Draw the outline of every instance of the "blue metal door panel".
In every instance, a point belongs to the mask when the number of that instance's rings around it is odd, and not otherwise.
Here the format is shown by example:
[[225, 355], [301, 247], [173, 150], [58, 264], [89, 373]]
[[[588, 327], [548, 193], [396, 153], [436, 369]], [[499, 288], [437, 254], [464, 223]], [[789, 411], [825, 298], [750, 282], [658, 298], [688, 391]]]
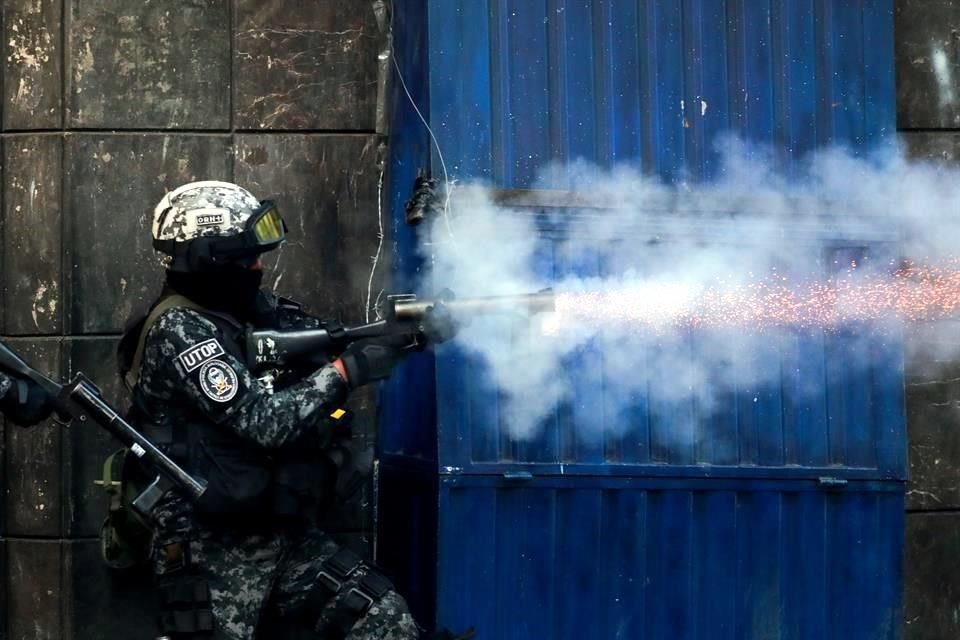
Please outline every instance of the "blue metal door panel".
[[790, 151], [790, 155], [798, 158], [812, 150], [816, 145], [818, 104], [817, 93], [810, 89], [810, 84], [799, 79], [816, 77], [817, 51], [816, 0], [787, 0], [780, 6], [778, 25], [781, 42], [777, 73], [786, 80], [778, 84], [775, 93], [777, 103], [781, 105], [774, 138], [777, 144]]
[[439, 504], [438, 623], [451, 629], [477, 625], [481, 638], [526, 640], [530, 638], [622, 638], [711, 640], [775, 638], [779, 640], [897, 639], [900, 613], [899, 585], [904, 506], [900, 483], [871, 483], [826, 493], [813, 483], [760, 483], [626, 479], [536, 479], [518, 487], [503, 479], [473, 476], [442, 478]]
[[685, 81], [684, 106], [690, 105], [694, 116], [686, 118], [684, 123], [686, 140], [687, 168], [688, 173], [693, 179], [709, 177], [717, 165], [717, 150], [713, 143], [717, 136], [729, 132], [731, 113], [731, 92], [735, 90], [730, 81], [731, 75], [725, 25], [727, 19], [725, 3], [698, 0], [684, 4], [685, 20], [684, 32], [685, 52]]
[[[489, 0], [475, 0], [467, 2], [434, 2], [426, 6], [426, 0], [404, 2], [399, 13], [414, 14], [425, 11], [429, 17], [430, 32], [428, 38], [404, 40], [410, 49], [418, 50], [429, 45], [431, 91], [415, 95], [422, 100], [446, 87], [446, 97], [431, 104], [430, 119], [438, 137], [444, 140], [442, 150], [449, 162], [437, 156], [434, 161], [438, 178], [445, 168], [451, 177], [465, 175], [477, 178], [490, 177], [492, 170], [492, 97], [490, 51], [491, 41]], [[404, 126], [419, 129], [420, 123], [409, 120]], [[438, 57], [445, 59], [447, 64], [434, 64]], [[474, 77], [488, 81], [471, 82]], [[409, 189], [409, 183], [403, 183], [402, 189]]]
[[629, 162], [641, 157], [641, 132], [645, 126], [643, 105], [645, 100], [639, 91], [617, 91], [613, 87], [627, 87], [636, 83], [641, 69], [644, 48], [635, 36], [641, 13], [636, 0], [612, 0], [598, 3], [603, 13], [600, 24], [606, 25], [605, 34], [600, 39], [603, 60], [609, 61], [609, 67], [601, 71], [602, 93], [611, 96], [610, 101], [598, 105], [598, 117], [602, 138], [598, 150], [598, 157], [609, 157], [611, 163]]
[[[691, 420], [691, 403], [657, 394], [657, 384], [670, 373], [646, 367], [659, 349], [698, 355], [713, 336], [697, 331], [638, 350], [636, 369], [648, 392], [618, 398], [605, 373], [580, 381], [583, 401], [558, 407], [531, 441], [515, 441], [504, 434], [502, 399], [470, 356], [449, 345], [442, 348], [435, 371], [427, 358], [417, 358], [398, 371], [386, 396], [378, 551], [421, 620], [459, 629], [475, 624], [481, 639], [543, 638], [892, 639], [899, 637], [905, 443], [900, 337], [851, 326], [842, 332], [795, 330], [739, 355], [778, 372], [775, 385], [733, 384], [705, 420]], [[881, 0], [396, 0], [398, 57], [415, 100], [426, 109], [440, 152], [433, 148], [432, 173], [463, 181], [478, 177], [501, 187], [529, 187], [545, 164], [584, 158], [605, 167], [626, 162], [669, 181], [710, 179], [719, 170], [718, 137], [727, 132], [776, 147], [776, 158], [788, 172], [815, 147], [836, 142], [860, 150], [889, 140], [894, 132], [892, 1]], [[425, 166], [426, 135], [404, 96], [396, 94], [391, 158], [393, 227], [404, 284], [416, 275], [412, 233], [403, 223], [403, 203], [415, 168]], [[535, 265], [548, 281], [568, 273], [607, 275], [611, 267], [588, 255], [570, 255], [561, 247], [564, 234], [590, 231], [545, 229]], [[882, 365], [855, 371], [844, 364], [864, 351]], [[601, 437], [591, 440], [576, 435], [586, 420], [602, 424]], [[597, 355], [589, 345], [571, 357], [569, 369]], [[874, 249], [876, 239], [864, 237], [837, 246]], [[546, 186], [568, 188], [561, 173]]]
[[890, 139], [895, 133], [893, 70], [893, 9], [891, 0], [561, 0], [430, 0], [431, 122], [453, 178], [484, 177], [505, 188], [529, 186], [546, 163], [582, 158], [607, 166], [627, 161], [670, 180], [708, 178], [718, 171], [717, 137], [731, 131], [753, 142], [777, 144], [785, 168], [816, 147], [834, 142], [859, 148]]
[[[565, 403], [541, 424], [535, 440], [513, 441], [497, 408], [498, 392], [483, 381], [443, 375], [438, 382], [438, 393], [462, 380], [468, 397], [461, 405], [452, 404], [453, 396], [446, 396], [439, 409], [439, 460], [442, 466], [456, 467], [461, 472], [503, 472], [501, 467], [523, 465], [532, 473], [557, 473], [560, 464], [570, 473], [728, 474], [764, 475], [774, 477], [833, 474], [863, 478], [905, 479], [905, 438], [902, 398], [902, 362], [898, 349], [891, 346], [898, 338], [881, 334], [851, 338], [808, 331], [779, 338], [759, 337], [752, 359], [765, 359], [770, 370], [780, 374], [777, 383], [769, 385], [748, 384], [724, 395], [707, 418], [692, 413], [693, 399], [680, 400], [658, 394], [654, 385], [629, 400], [626, 413], [595, 379], [580, 381], [576, 403]], [[482, 364], [459, 350], [450, 360], [445, 355], [437, 365], [445, 371], [482, 371]], [[692, 337], [660, 347], [676, 353], [696, 340]], [[584, 428], [610, 419], [601, 438]], [[848, 366], [854, 357], [877, 362], [871, 367]], [[824, 390], [821, 396], [809, 392], [813, 380]], [[672, 375], [663, 369], [638, 375]], [[607, 413], [602, 409], [604, 404], [618, 408]]]
[[[859, 149], [883, 140], [893, 133], [892, 8], [890, 1], [749, 0], [429, 0], [430, 117], [450, 178], [484, 177], [506, 187], [528, 187], [547, 163], [584, 158], [605, 165], [628, 161], [669, 179], [706, 179], [717, 173], [717, 136], [731, 131], [752, 141], [774, 144], [786, 170], [814, 147], [836, 141]], [[586, 345], [566, 363], [572, 383], [582, 391], [576, 402], [560, 407], [531, 441], [515, 442], [503, 434], [501, 398], [483, 378], [478, 362], [450, 347], [437, 362], [440, 465], [482, 471], [478, 465], [515, 463], [604, 465], [668, 465], [677, 470], [695, 465], [760, 468], [829, 467], [874, 470], [873, 477], [905, 477], [900, 370], [895, 338], [831, 335], [803, 330], [764, 346], [762, 338], [748, 357], [761, 366], [782, 372], [777, 383], [761, 387], [736, 385], [705, 423], [695, 420], [691, 400], [664, 399], [655, 386], [671, 373], [659, 371], [649, 380], [650, 392], [627, 400], [609, 395], [601, 377], [588, 380], [581, 363], [600, 361], [597, 351]], [[544, 239], [539, 266], [546, 274], [609, 275], [596, 256], [570, 256], [557, 249], [563, 236]], [[652, 345], [652, 354], [671, 349], [696, 355], [707, 337], [703, 332]], [[850, 358], [866, 351], [886, 353], [890, 363], [859, 373], [844, 370]], [[583, 440], [576, 435], [585, 422], [603, 422], [603, 439]], [[638, 353], [637, 375], [643, 376], [644, 353]], [[561, 173], [552, 186], [564, 187]]]

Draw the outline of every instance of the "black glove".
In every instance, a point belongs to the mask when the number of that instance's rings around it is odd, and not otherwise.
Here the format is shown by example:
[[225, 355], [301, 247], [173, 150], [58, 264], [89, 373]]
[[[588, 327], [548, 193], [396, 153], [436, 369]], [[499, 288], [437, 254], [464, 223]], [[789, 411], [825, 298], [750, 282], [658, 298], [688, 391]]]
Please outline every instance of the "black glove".
[[373, 338], [352, 343], [344, 351], [340, 357], [347, 375], [347, 382], [352, 390], [374, 381], [383, 379], [389, 376], [394, 366], [403, 359], [409, 350], [404, 347], [404, 343], [410, 343], [409, 336], [389, 336], [382, 338]]
[[18, 425], [26, 427], [35, 425], [49, 417], [53, 409], [54, 398], [42, 387], [32, 381], [15, 379], [14, 383], [5, 395], [0, 401], [0, 408], [6, 417]]
[[428, 344], [438, 344], [453, 339], [457, 334], [460, 328], [460, 323], [455, 319], [447, 306], [440, 300], [426, 310], [420, 326], [420, 333]]

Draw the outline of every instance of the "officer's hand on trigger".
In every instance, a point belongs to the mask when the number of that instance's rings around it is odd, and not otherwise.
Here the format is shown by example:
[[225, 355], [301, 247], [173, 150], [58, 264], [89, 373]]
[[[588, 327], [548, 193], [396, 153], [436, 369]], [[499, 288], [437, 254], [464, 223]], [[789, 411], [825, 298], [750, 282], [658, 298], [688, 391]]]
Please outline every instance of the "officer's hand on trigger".
[[383, 379], [389, 376], [392, 370], [410, 351], [409, 346], [410, 340], [408, 336], [383, 336], [385, 337], [362, 340], [350, 344], [334, 364], [352, 390], [372, 382]]
[[427, 344], [439, 344], [454, 338], [460, 330], [461, 324], [453, 315], [441, 296], [435, 304], [428, 308], [421, 323], [420, 332]]
[[54, 398], [41, 386], [30, 380], [21, 380], [17, 379], [0, 401], [0, 407], [6, 417], [16, 424], [25, 427], [33, 426], [49, 417], [53, 410]]

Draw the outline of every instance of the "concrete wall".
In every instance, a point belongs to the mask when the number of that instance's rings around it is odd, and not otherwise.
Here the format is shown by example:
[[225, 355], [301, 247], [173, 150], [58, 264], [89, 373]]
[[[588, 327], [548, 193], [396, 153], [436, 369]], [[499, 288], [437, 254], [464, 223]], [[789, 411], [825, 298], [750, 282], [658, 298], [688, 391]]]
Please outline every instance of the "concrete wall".
[[[960, 637], [960, 363], [947, 361], [937, 354], [943, 353], [942, 335], [954, 335], [953, 342], [960, 342], [960, 321], [950, 326], [912, 328], [908, 343], [907, 374], [907, 403], [911, 476], [907, 500], [907, 540], [905, 558], [905, 640], [953, 640]], [[903, 141], [912, 156], [954, 165], [960, 162], [960, 2], [949, 0], [898, 0], [896, 25], [898, 126]], [[960, 212], [943, 212], [954, 216]]]
[[[379, 55], [385, 43], [371, 0], [285, 1], [281, 0], [7, 0], [3, 3], [0, 130], [0, 243], [0, 334], [34, 363], [59, 378], [84, 370], [119, 405], [124, 398], [113, 367], [113, 348], [127, 314], [156, 295], [161, 272], [149, 242], [150, 212], [165, 191], [195, 179], [234, 180], [278, 201], [291, 229], [291, 241], [273, 258], [267, 278], [282, 294], [304, 300], [314, 311], [333, 318], [356, 321], [363, 318], [371, 261], [376, 249], [382, 137], [378, 135]], [[96, 535], [105, 513], [105, 498], [93, 484], [104, 456], [117, 446], [98, 430], [48, 424], [29, 430], [0, 425], [0, 640], [53, 640], [152, 637], [152, 599], [137, 576], [111, 575], [99, 563]], [[363, 550], [371, 527], [365, 493], [343, 510], [336, 523], [345, 538]], [[360, 447], [370, 452], [372, 401], [361, 396]], [[374, 295], [382, 287], [383, 262], [373, 279]]]

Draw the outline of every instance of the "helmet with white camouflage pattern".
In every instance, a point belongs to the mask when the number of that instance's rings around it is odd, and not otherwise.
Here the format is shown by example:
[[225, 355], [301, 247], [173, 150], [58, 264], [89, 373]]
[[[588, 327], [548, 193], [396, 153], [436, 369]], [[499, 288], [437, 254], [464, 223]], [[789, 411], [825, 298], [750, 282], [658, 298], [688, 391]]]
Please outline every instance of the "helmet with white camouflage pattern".
[[273, 201], [259, 201], [247, 190], [233, 183], [214, 181], [201, 181], [184, 185], [165, 195], [154, 210], [152, 233], [154, 248], [167, 255], [167, 268], [174, 271], [187, 272], [229, 265], [248, 266], [256, 261], [259, 255], [278, 247], [284, 240], [286, 227]]

